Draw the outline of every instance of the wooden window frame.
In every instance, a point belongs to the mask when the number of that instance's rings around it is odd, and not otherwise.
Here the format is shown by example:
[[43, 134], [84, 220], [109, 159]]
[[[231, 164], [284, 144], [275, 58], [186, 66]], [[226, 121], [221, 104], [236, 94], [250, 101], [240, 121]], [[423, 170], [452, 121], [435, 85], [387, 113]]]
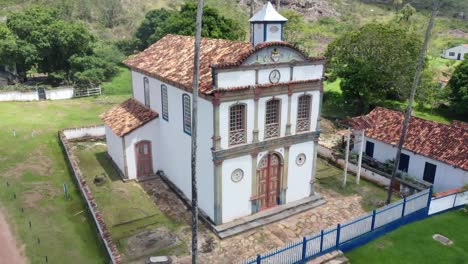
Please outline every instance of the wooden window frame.
[[[238, 104], [231, 105], [229, 108], [229, 146], [244, 144], [246, 143], [247, 135], [247, 126], [246, 128], [247, 122], [247, 105], [244, 103], [236, 103]], [[232, 130], [232, 111], [234, 107], [240, 107], [238, 106], [243, 107], [242, 121], [242, 129]], [[238, 140], [238, 141], [233, 140], [233, 139], [238, 131], [236, 130], [242, 130], [243, 137], [242, 141]]]
[[149, 79], [146, 77], [143, 78], [144, 88], [144, 102], [145, 106], [149, 107], [150, 109], [150, 90]]
[[[192, 110], [191, 108], [192, 104], [190, 96], [187, 94], [183, 94], [182, 97], [182, 104], [183, 118], [182, 123], [183, 121], [183, 130], [185, 134], [191, 135], [192, 133]], [[188, 109], [186, 109], [186, 106], [185, 101], [188, 100]], [[189, 123], [186, 122], [187, 119], [190, 119]], [[186, 116], [189, 115], [189, 117]]]
[[[310, 131], [311, 127], [311, 119], [312, 113], [311, 115], [312, 109], [312, 99], [313, 99], [312, 95], [308, 94], [302, 94], [304, 95], [300, 95], [297, 99], [297, 103], [296, 124], [296, 133], [305, 132]], [[308, 105], [303, 105], [307, 107], [307, 109], [301, 109], [301, 99], [305, 99], [303, 98], [308, 98]], [[300, 113], [301, 115], [303, 113], [307, 113], [307, 117], [300, 117]]]
[[[264, 138], [267, 139], [276, 138], [281, 136], [281, 99], [273, 97], [273, 98], [265, 102], [265, 111], [264, 130]], [[276, 126], [276, 135], [270, 135], [269, 131], [267, 130], [271, 129], [267, 126], [271, 126], [275, 124], [276, 123], [269, 124], [267, 123], [268, 119], [268, 113], [269, 107], [268, 109], [268, 104], [275, 101], [278, 102], [277, 109], [277, 114], [276, 121], [277, 119]]]
[[168, 96], [167, 86], [163, 84], [161, 86], [161, 104], [162, 118], [167, 121], [169, 121]]

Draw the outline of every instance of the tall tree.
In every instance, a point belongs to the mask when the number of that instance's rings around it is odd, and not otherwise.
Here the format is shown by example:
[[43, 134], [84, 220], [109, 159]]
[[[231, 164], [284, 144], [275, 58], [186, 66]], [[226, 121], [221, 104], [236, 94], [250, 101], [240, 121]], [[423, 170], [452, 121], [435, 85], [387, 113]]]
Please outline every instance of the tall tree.
[[198, 96], [200, 73], [200, 50], [202, 30], [202, 21], [204, 9], [204, 0], [198, 0], [198, 3], [196, 19], [196, 30], [194, 48], [194, 71], [192, 85], [193, 92], [192, 99], [192, 121], [191, 152], [192, 196], [192, 263], [196, 264], [198, 255], [198, 194], [196, 170], [197, 166], [197, 137], [198, 115]]
[[329, 71], [331, 79], [342, 78], [341, 87], [345, 100], [351, 105], [356, 107], [358, 113], [366, 112], [372, 104], [377, 104], [386, 99], [403, 99], [408, 93], [415, 70], [415, 64], [420, 50], [421, 42], [417, 37], [395, 23], [387, 24], [368, 24], [357, 30], [345, 34], [331, 43], [326, 52], [326, 56], [329, 60]]
[[414, 78], [410, 93], [408, 106], [405, 113], [405, 117], [403, 121], [401, 134], [398, 145], [391, 178], [390, 185], [388, 189], [386, 204], [390, 204], [393, 190], [393, 184], [395, 181], [396, 176], [399, 165], [401, 154], [411, 116], [416, 90], [419, 84], [421, 75], [423, 68], [428, 45], [433, 27], [435, 18], [437, 15], [439, 9], [439, 5], [438, 0], [433, 0], [433, 10], [426, 32], [423, 44], [418, 59], [414, 76]]
[[[196, 19], [197, 9], [197, 5], [193, 2], [187, 2], [181, 7], [180, 11], [166, 10], [163, 9], [150, 11], [146, 16], [144, 21], [138, 29], [135, 37], [141, 41], [139, 49], [143, 49], [168, 34], [188, 35], [193, 36], [196, 30], [196, 25], [192, 22]], [[202, 31], [202, 37], [236, 40], [241, 40], [245, 38], [245, 33], [240, 24], [233, 20], [220, 15], [216, 8], [205, 6], [203, 11], [204, 15], [204, 21]]]
[[456, 113], [466, 115], [468, 114], [468, 55], [465, 55], [465, 57], [461, 64], [457, 66], [455, 70], [453, 75], [449, 81], [448, 86], [450, 89], [450, 93], [449, 97], [451, 105], [451, 109]]

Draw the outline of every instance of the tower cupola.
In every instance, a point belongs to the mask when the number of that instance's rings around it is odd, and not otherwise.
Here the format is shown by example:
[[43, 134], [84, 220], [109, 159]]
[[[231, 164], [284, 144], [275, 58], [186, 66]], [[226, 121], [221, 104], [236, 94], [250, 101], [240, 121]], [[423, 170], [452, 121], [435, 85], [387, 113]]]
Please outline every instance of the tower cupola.
[[255, 46], [262, 42], [279, 41], [283, 41], [283, 27], [287, 20], [287, 19], [277, 12], [271, 3], [267, 1], [267, 4], [263, 6], [261, 10], [254, 15], [249, 21], [251, 24], [251, 43]]

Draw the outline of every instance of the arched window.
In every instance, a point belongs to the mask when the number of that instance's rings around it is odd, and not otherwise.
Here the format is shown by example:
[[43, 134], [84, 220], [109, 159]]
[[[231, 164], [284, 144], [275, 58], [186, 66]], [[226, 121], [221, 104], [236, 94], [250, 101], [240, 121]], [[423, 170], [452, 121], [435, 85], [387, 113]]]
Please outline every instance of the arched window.
[[192, 131], [192, 127], [191, 108], [191, 100], [189, 95], [188, 94], [184, 94], [182, 97], [183, 113], [183, 126], [184, 132], [190, 135], [191, 135]]
[[296, 132], [300, 132], [309, 131], [310, 129], [311, 104], [312, 98], [310, 95], [303, 95], [298, 98], [297, 118], [296, 127]]
[[280, 136], [280, 100], [278, 99], [272, 99], [266, 103], [265, 120], [265, 138], [269, 138], [278, 137]]
[[229, 144], [234, 145], [241, 144], [246, 142], [246, 104], [237, 104], [230, 107], [229, 134]]
[[169, 121], [168, 106], [168, 99], [167, 90], [167, 86], [163, 84], [162, 86], [161, 84], [161, 96], [162, 114], [162, 118], [167, 121]]
[[145, 106], [150, 107], [150, 98], [149, 83], [149, 79], [146, 77], [144, 77], [144, 100]]

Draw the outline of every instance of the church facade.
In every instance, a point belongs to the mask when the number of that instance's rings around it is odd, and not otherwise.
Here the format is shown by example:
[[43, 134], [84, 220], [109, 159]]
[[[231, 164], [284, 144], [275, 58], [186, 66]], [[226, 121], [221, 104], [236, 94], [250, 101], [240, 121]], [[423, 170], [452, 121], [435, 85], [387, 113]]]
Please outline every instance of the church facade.
[[[201, 43], [197, 165], [200, 210], [211, 221], [217, 225], [306, 198], [314, 195], [314, 179], [316, 168], [318, 138], [320, 133], [319, 121], [323, 90], [324, 58], [310, 58], [293, 46], [282, 41], [283, 27], [286, 21], [269, 3], [251, 19], [252, 42], [241, 42], [203, 38]], [[194, 37], [167, 35], [144, 51], [129, 58], [124, 62], [132, 71], [133, 97], [101, 115], [105, 124], [109, 155], [124, 178], [137, 180], [149, 177], [162, 170], [166, 178], [186, 197], [191, 197], [191, 176], [192, 90]]]

